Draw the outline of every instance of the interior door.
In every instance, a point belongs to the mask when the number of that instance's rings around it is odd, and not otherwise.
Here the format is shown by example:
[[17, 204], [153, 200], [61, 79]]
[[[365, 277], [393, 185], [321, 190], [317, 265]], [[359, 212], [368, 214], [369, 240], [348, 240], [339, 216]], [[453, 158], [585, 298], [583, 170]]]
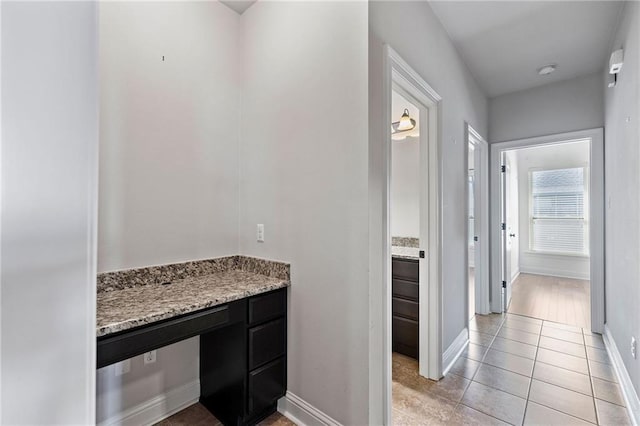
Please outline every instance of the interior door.
[[512, 253], [512, 244], [509, 236], [512, 232], [510, 225], [512, 223], [511, 210], [509, 207], [509, 202], [511, 195], [511, 169], [510, 158], [506, 153], [502, 153], [502, 162], [503, 166], [502, 179], [502, 198], [501, 202], [502, 206], [502, 242], [503, 248], [502, 252], [503, 256], [503, 275], [502, 279], [503, 287], [503, 311], [507, 312], [511, 299]]

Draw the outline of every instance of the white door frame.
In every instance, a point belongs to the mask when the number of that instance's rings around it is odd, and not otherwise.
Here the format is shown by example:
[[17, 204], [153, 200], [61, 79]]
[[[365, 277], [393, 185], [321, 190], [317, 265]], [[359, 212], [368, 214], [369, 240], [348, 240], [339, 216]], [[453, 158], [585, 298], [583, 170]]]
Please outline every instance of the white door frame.
[[[479, 208], [474, 213], [476, 229], [476, 234], [479, 238], [478, 245], [480, 253], [479, 262], [475, 262], [476, 275], [475, 286], [475, 313], [486, 314], [491, 312], [489, 300], [489, 204], [489, 175], [487, 169], [489, 162], [488, 144], [469, 123], [465, 123], [465, 139], [467, 143], [464, 158], [465, 182], [467, 181], [468, 149], [468, 144], [473, 144], [478, 153], [476, 156], [477, 160], [474, 164], [475, 171], [474, 175], [479, 186], [480, 197], [475, 203]], [[468, 203], [469, 197], [467, 184], [466, 186], [465, 215], [468, 215], [469, 208]], [[469, 266], [468, 250], [465, 250], [465, 261], [466, 269], [468, 272]], [[468, 217], [466, 221], [466, 235], [468, 235]], [[470, 296], [467, 291], [467, 298]]]
[[419, 292], [420, 303], [419, 312], [420, 331], [419, 336], [419, 371], [422, 376], [438, 380], [442, 377], [442, 319], [441, 264], [442, 242], [441, 210], [440, 145], [440, 103], [442, 99], [432, 87], [418, 74], [389, 46], [384, 46], [384, 78], [382, 95], [384, 119], [384, 148], [382, 154], [382, 162], [384, 170], [383, 190], [385, 194], [382, 209], [383, 213], [382, 234], [386, 242], [384, 250], [382, 308], [372, 315], [384, 315], [383, 328], [383, 363], [385, 371], [383, 382], [383, 410], [386, 424], [391, 424], [391, 376], [392, 332], [391, 309], [392, 289], [391, 266], [390, 205], [391, 140], [391, 108], [392, 90], [394, 86], [399, 87], [427, 109], [421, 108], [421, 124], [420, 141], [420, 152], [421, 166], [421, 180], [429, 183], [421, 186], [420, 212], [428, 212], [421, 215], [420, 231], [421, 249], [426, 251], [426, 258], [420, 260], [420, 276], [428, 279], [421, 281]]
[[500, 158], [502, 152], [513, 149], [529, 147], [551, 145], [586, 139], [590, 139], [590, 227], [589, 231], [590, 241], [591, 330], [601, 334], [604, 330], [605, 314], [604, 295], [604, 145], [602, 128], [590, 129], [531, 138], [495, 143], [491, 143], [491, 213], [491, 311], [496, 312], [503, 312], [501, 280], [501, 273], [503, 260], [501, 254], [500, 195]]

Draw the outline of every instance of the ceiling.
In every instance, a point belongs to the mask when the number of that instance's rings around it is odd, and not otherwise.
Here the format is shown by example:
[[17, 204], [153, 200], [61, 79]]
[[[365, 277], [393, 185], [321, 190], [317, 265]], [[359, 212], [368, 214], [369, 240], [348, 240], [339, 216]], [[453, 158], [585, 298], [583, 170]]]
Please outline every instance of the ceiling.
[[241, 14], [258, 0], [220, 0], [223, 4], [227, 6], [239, 14]]
[[[596, 72], [605, 68], [623, 3], [616, 1], [431, 1], [430, 5], [440, 20], [473, 76], [487, 96], [492, 97]], [[546, 76], [537, 75], [537, 69], [549, 63], [558, 64], [556, 72]]]

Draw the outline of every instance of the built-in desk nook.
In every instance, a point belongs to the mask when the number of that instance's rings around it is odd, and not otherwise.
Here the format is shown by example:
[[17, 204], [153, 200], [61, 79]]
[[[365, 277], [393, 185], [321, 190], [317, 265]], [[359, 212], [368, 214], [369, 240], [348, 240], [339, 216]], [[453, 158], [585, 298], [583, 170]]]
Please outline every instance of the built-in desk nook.
[[200, 402], [226, 425], [254, 424], [275, 411], [277, 400], [285, 394], [287, 379], [287, 289], [290, 285], [288, 264], [240, 256], [105, 273], [98, 276], [97, 315], [97, 368], [103, 367], [194, 336], [200, 335]]

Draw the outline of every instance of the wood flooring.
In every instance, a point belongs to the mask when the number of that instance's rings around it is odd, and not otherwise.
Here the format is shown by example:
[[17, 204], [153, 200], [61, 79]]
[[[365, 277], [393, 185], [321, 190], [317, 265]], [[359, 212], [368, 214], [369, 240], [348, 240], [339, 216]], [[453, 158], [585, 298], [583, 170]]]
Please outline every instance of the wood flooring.
[[528, 274], [520, 274], [513, 283], [512, 290], [512, 299], [508, 311], [510, 313], [566, 324], [589, 329], [591, 321], [590, 310], [590, 284], [589, 280], [583, 280]]

